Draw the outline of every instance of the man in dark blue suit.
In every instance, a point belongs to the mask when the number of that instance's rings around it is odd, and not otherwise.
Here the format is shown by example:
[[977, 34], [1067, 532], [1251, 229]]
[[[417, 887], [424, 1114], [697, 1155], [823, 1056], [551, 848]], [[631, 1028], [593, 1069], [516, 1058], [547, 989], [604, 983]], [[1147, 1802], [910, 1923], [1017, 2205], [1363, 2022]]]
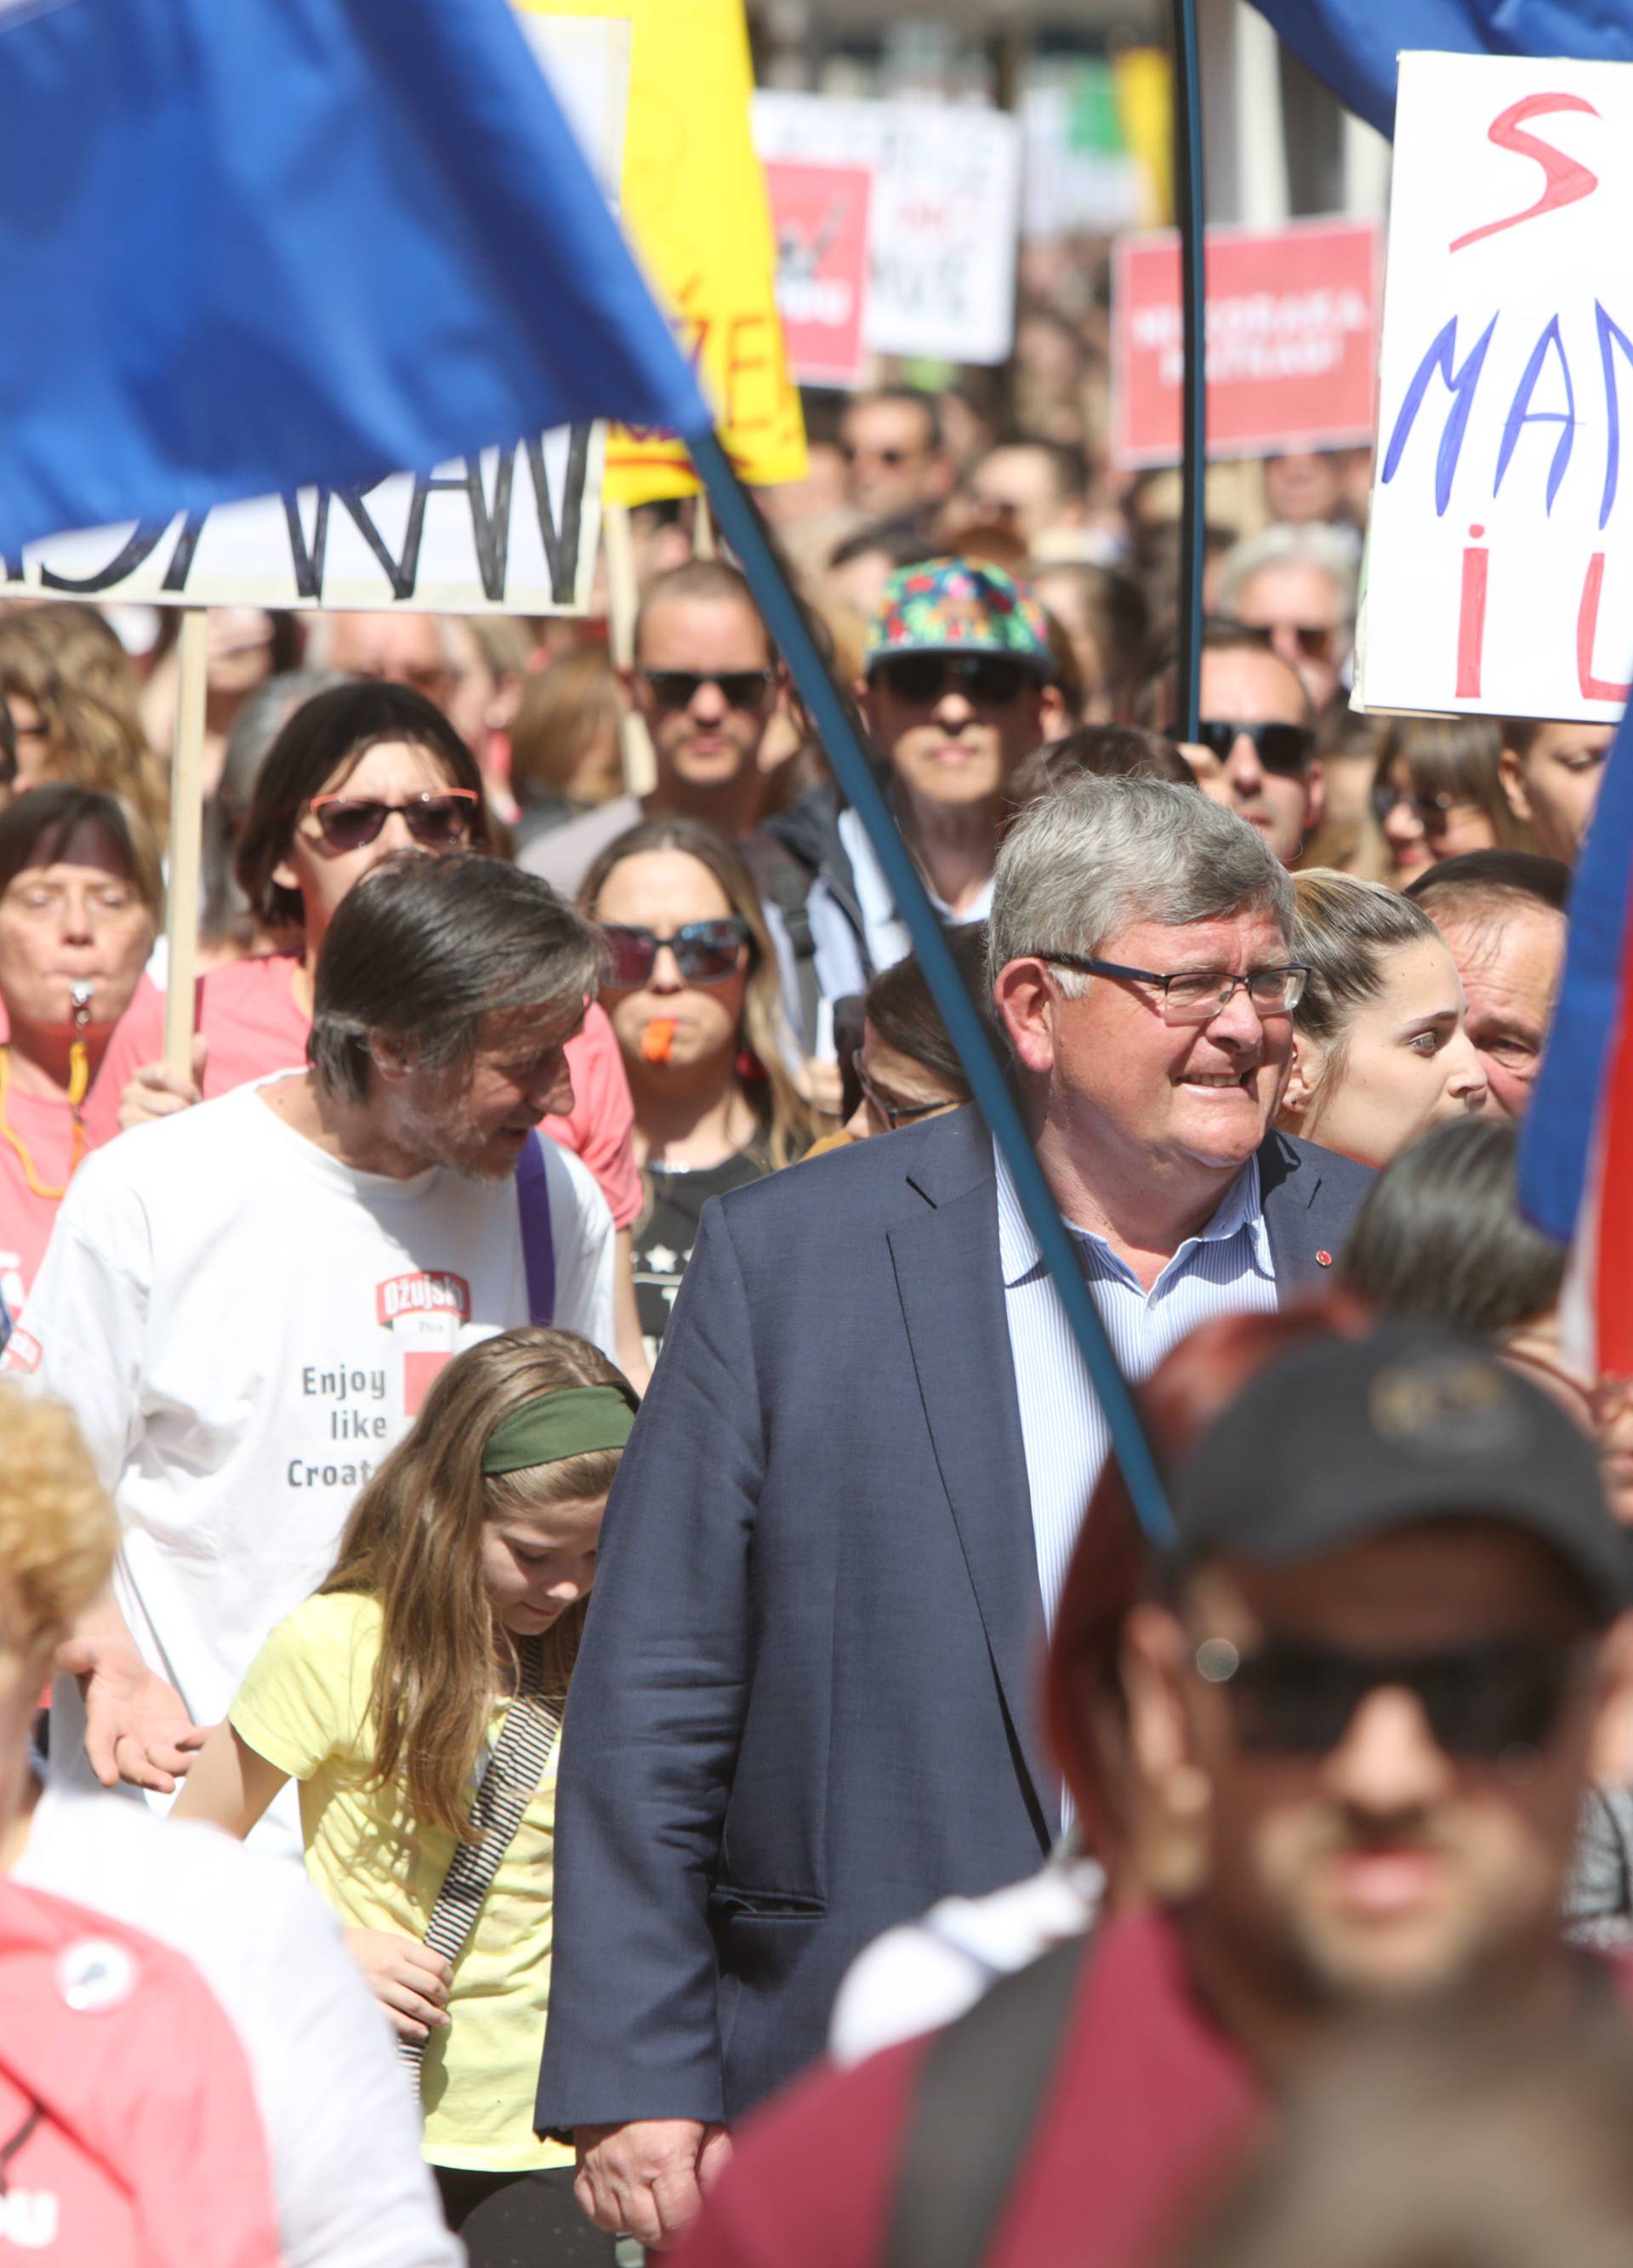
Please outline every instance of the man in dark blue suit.
[[[980, 1894], [1034, 1870], [1059, 1828], [1060, 1800], [1032, 1721], [1033, 1660], [1107, 1441], [1074, 1345], [982, 1121], [965, 1109], [775, 1176], [707, 1208], [653, 1383], [614, 1486], [562, 1761], [551, 2007], [539, 2100], [540, 2125], [578, 2133], [581, 2200], [600, 2225], [654, 2242], [678, 2235], [728, 2146], [725, 2129], [821, 2048], [833, 1992], [852, 1954], [878, 1932], [951, 1893]], [[1091, 780], [1026, 814], [1002, 851], [991, 924], [993, 981], [1038, 1152], [1125, 1368], [1140, 1376], [1204, 1315], [1276, 1302], [1321, 1280], [1372, 1177], [1350, 1161], [1269, 1130], [1291, 1053], [1291, 884], [1261, 837], [1240, 819], [1179, 786]]]

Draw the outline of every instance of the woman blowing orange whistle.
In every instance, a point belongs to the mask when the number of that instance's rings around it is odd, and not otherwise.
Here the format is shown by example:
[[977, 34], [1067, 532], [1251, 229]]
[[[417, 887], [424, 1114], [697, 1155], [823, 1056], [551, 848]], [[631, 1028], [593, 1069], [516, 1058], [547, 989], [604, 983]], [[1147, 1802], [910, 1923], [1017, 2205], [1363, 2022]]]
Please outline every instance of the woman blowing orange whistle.
[[706, 1198], [739, 1186], [802, 1153], [811, 1137], [812, 1122], [789, 1077], [778, 976], [757, 894], [741, 858], [711, 830], [688, 820], [641, 823], [608, 846], [586, 877], [580, 906], [603, 928], [610, 953], [601, 998], [621, 1046], [636, 1106], [635, 1143], [645, 1200], [632, 1233], [636, 1294], [648, 1353], [655, 1357]]

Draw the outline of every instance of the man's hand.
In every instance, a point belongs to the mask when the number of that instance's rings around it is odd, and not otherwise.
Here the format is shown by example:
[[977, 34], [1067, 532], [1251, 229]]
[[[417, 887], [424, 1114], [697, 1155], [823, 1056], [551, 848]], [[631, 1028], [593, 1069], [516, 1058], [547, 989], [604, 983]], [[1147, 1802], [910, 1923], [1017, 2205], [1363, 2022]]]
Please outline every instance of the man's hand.
[[121, 1131], [178, 1112], [200, 1102], [209, 1042], [200, 1034], [193, 1038], [191, 1077], [173, 1071], [161, 1062], [142, 1066], [132, 1075], [121, 1097], [119, 1124]]
[[86, 1712], [85, 1753], [101, 1785], [111, 1788], [122, 1778], [138, 1786], [170, 1794], [207, 1738], [208, 1729], [195, 1726], [176, 1690], [151, 1670], [129, 1639], [92, 1634], [68, 1638], [56, 1649], [54, 1668], [79, 1679]]
[[452, 1970], [447, 1959], [425, 1945], [389, 1933], [352, 1928], [345, 1932], [348, 1950], [400, 2037], [414, 2041], [428, 2039], [431, 2027], [445, 2028], [451, 2021], [445, 2011]]
[[650, 2249], [663, 2250], [677, 2242], [697, 2216], [707, 2191], [730, 2159], [731, 2140], [724, 2126], [682, 2119], [660, 2119], [576, 2129], [578, 2164], [575, 2190], [579, 2206], [595, 2226], [609, 2234], [629, 2234]]

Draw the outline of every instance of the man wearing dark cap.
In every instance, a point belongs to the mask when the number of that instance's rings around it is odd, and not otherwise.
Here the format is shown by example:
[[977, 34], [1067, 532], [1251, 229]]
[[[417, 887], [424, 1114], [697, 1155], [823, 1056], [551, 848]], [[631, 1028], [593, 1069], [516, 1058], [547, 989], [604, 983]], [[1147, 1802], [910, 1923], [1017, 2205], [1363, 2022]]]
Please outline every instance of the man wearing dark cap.
[[[1619, 1618], [1628, 1600], [1624, 1539], [1608, 1517], [1591, 1447], [1548, 1397], [1481, 1351], [1418, 1327], [1394, 1326], [1367, 1339], [1316, 1343], [1262, 1372], [1203, 1439], [1181, 1477], [1164, 1594], [1130, 1617], [1127, 1681], [1134, 1755], [1153, 1784], [1188, 1782], [1199, 1803], [1195, 1889], [1188, 1899], [1114, 1919], [1084, 1948], [1067, 1945], [999, 1986], [955, 2027], [791, 2090], [741, 2144], [675, 2268], [842, 2268], [888, 2256], [894, 2268], [1078, 2259], [1100, 2268], [1141, 2268], [1160, 2256], [1262, 2126], [1272, 2095], [1348, 2012], [1384, 2004], [1445, 2000], [1449, 2015], [1484, 1993], [1541, 2020], [1622, 1975], [1565, 1948], [1557, 1916], [1585, 1782], [1611, 1764], [1612, 1727], [1633, 1683]], [[926, 2109], [962, 2139], [932, 2188], [943, 2241], [932, 2241], [923, 2184]], [[1004, 2135], [1031, 2081], [1036, 2109]]]

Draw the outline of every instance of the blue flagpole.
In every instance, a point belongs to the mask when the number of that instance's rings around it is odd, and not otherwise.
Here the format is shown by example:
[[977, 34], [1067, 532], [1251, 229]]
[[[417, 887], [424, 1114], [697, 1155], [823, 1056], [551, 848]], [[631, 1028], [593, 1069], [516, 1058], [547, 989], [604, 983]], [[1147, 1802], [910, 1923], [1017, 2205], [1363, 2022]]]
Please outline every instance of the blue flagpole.
[[1022, 1209], [1061, 1300], [1108, 1426], [1114, 1450], [1146, 1537], [1159, 1549], [1173, 1539], [1172, 1517], [1142, 1423], [1003, 1072], [963, 986], [940, 924], [894, 822], [876, 775], [763, 528], [757, 509], [739, 483], [718, 438], [711, 432], [687, 436], [695, 465], [705, 483], [721, 533], [734, 550], [839, 783], [866, 830], [980, 1108], [1006, 1161]]
[[1182, 466], [1175, 719], [1175, 737], [1195, 742], [1200, 715], [1200, 681], [1207, 445], [1205, 371], [1205, 239], [1201, 107], [1195, 0], [1173, 0], [1173, 59], [1174, 79], [1174, 188], [1181, 244], [1182, 321]]

